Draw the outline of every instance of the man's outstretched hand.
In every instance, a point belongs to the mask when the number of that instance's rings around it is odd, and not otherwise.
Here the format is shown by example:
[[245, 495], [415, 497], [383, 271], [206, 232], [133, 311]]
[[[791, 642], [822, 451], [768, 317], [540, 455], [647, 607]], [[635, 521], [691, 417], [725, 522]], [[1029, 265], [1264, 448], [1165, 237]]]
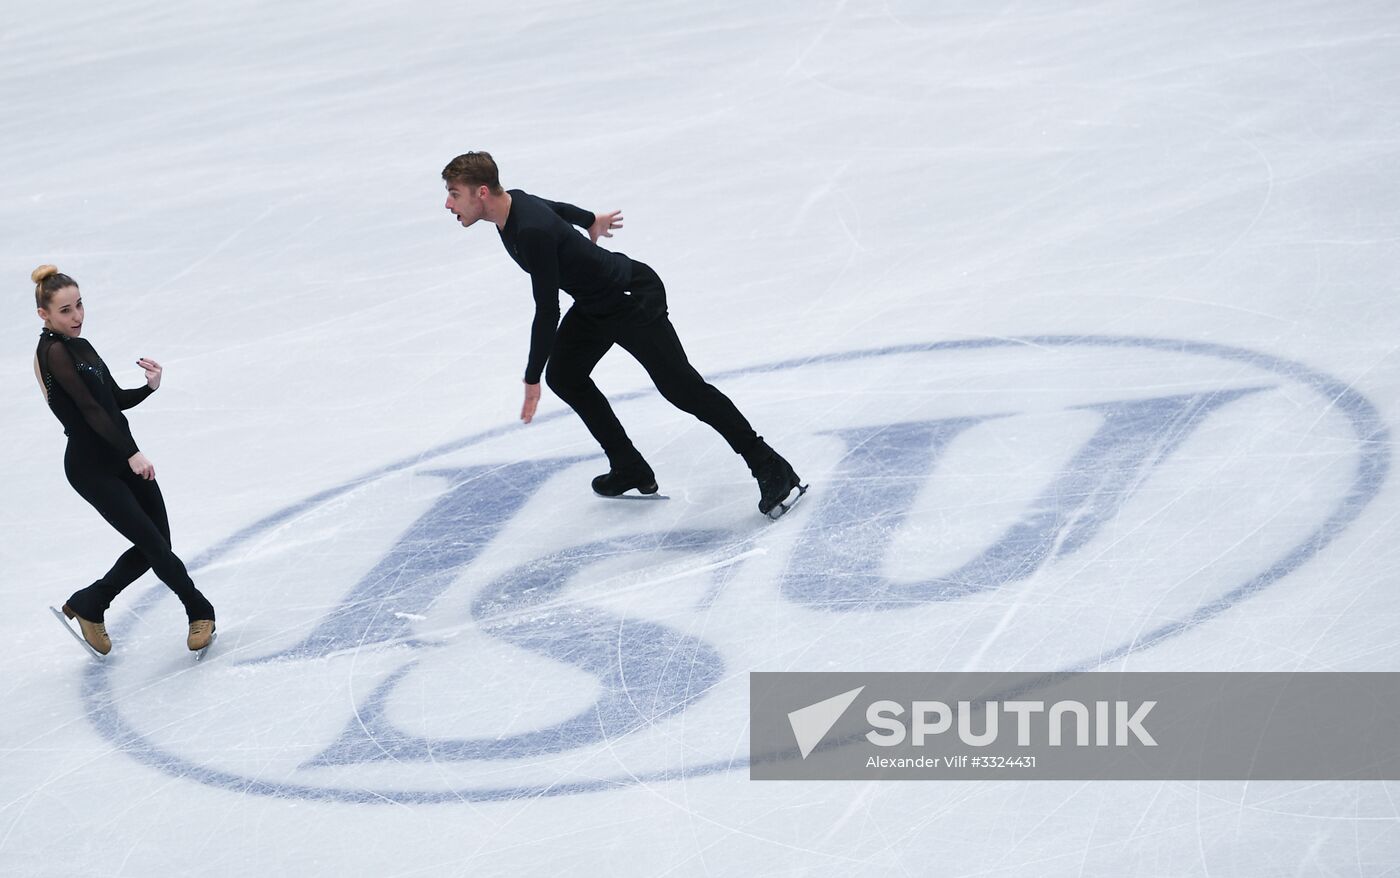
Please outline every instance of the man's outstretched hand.
[[607, 213], [595, 214], [595, 222], [588, 228], [588, 233], [592, 242], [596, 243], [599, 237], [612, 237], [611, 230], [623, 227], [623, 217], [620, 209]]
[[540, 383], [533, 384], [525, 383], [525, 395], [520, 417], [523, 422], [527, 424], [531, 422], [534, 416], [541, 397], [541, 392]]

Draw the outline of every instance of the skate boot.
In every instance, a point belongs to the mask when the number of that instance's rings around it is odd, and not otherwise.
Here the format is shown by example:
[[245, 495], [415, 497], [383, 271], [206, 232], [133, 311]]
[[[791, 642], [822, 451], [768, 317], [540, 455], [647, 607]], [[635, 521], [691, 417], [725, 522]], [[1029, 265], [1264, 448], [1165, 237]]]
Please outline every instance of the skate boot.
[[808, 486], [803, 484], [789, 463], [760, 438], [756, 446], [745, 457], [760, 489], [759, 511], [775, 521], [788, 511], [806, 491]]
[[198, 652], [208, 647], [214, 634], [216, 623], [212, 620], [196, 620], [189, 623], [189, 630], [187, 640], [187, 646], [190, 651]]
[[111, 650], [111, 641], [105, 629], [105, 624], [90, 621], [76, 614], [71, 608], [69, 604], [65, 603], [62, 608], [63, 614], [69, 619], [76, 620], [86, 643], [101, 655], [108, 655]]
[[653, 471], [639, 454], [633, 459], [619, 463], [610, 461], [610, 470], [607, 474], [599, 475], [592, 480], [592, 488], [596, 494], [606, 497], [619, 497], [634, 488], [644, 495], [657, 494], [658, 488]]

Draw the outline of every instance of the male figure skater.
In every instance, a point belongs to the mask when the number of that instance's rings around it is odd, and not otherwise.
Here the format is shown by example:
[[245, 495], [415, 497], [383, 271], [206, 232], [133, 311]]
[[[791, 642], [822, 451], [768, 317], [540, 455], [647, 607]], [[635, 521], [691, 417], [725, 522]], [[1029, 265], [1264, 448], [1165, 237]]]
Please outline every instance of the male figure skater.
[[[663, 282], [649, 266], [597, 246], [596, 240], [623, 226], [620, 211], [597, 215], [569, 204], [545, 200], [517, 189], [503, 190], [496, 163], [487, 152], [470, 152], [453, 159], [442, 171], [448, 194], [445, 206], [467, 228], [483, 218], [495, 224], [507, 252], [531, 277], [535, 305], [521, 419], [529, 424], [538, 406], [542, 374], [551, 389], [579, 415], [608, 458], [610, 470], [591, 481], [596, 494], [614, 498], [634, 489], [646, 496], [659, 490], [653, 471], [627, 435], [608, 402], [589, 375], [614, 343], [630, 353], [646, 370], [664, 399], [714, 428], [747, 463], [760, 488], [759, 511], [776, 520], [807, 490], [789, 463], [765, 443], [731, 401], [692, 367], [669, 319]], [[559, 289], [573, 296], [574, 304], [560, 321]], [[587, 241], [573, 226], [588, 230]]]

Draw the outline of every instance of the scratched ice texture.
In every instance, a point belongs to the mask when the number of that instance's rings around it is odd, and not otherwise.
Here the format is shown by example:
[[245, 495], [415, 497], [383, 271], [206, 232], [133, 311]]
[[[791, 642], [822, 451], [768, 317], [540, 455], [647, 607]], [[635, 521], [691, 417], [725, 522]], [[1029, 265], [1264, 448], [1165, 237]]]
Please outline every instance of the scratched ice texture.
[[[168, 3], [60, 1], [11, 7], [0, 24], [0, 264], [9, 316], [0, 326], [4, 485], [0, 529], [0, 875], [1384, 876], [1400, 871], [1400, 812], [1394, 783], [1044, 782], [771, 783], [748, 780], [748, 673], [785, 670], [1400, 671], [1400, 560], [1392, 428], [1400, 401], [1400, 9], [1383, 2], [796, 3]], [[444, 211], [440, 168], [466, 149], [490, 149], [507, 185], [626, 218], [608, 245], [656, 268], [691, 358], [813, 486], [780, 523], [761, 518], [749, 473], [714, 433], [662, 402], [637, 364], [615, 350], [595, 373], [670, 499], [605, 502], [587, 489], [604, 462], [581, 425], [548, 391], [535, 424], [517, 421], [531, 312], [530, 286], [486, 225], [464, 230]], [[99, 665], [58, 629], [46, 608], [102, 574], [124, 546], [63, 479], [63, 436], [34, 385], [30, 269], [53, 262], [82, 283], [89, 337], [127, 387], [139, 382], [138, 356], [164, 363], [164, 387], [129, 416], [167, 496], [177, 549], [218, 608], [220, 641], [202, 664], [190, 661], [179, 603], [148, 573], [107, 614], [115, 651]]]

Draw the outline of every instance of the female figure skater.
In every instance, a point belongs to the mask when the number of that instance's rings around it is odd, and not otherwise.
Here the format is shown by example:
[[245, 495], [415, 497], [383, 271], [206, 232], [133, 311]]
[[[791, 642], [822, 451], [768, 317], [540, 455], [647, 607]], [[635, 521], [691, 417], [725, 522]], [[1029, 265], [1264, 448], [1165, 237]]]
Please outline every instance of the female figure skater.
[[33, 366], [49, 405], [69, 436], [64, 462], [68, 483], [132, 545], [102, 578], [71, 595], [61, 610], [70, 619], [76, 619], [86, 642], [102, 656], [110, 652], [111, 642], [105, 628], [104, 614], [117, 594], [151, 568], [183, 603], [189, 622], [187, 648], [198, 652], [210, 644], [215, 628], [214, 608], [192, 582], [183, 562], [171, 551], [168, 517], [152, 464], [138, 449], [122, 411], [140, 403], [159, 387], [163, 368], [152, 359], [137, 360], [147, 376], [147, 385], [137, 390], [120, 389], [92, 345], [80, 337], [84, 321], [84, 306], [77, 283], [48, 264], [32, 271], [38, 314], [44, 322]]

